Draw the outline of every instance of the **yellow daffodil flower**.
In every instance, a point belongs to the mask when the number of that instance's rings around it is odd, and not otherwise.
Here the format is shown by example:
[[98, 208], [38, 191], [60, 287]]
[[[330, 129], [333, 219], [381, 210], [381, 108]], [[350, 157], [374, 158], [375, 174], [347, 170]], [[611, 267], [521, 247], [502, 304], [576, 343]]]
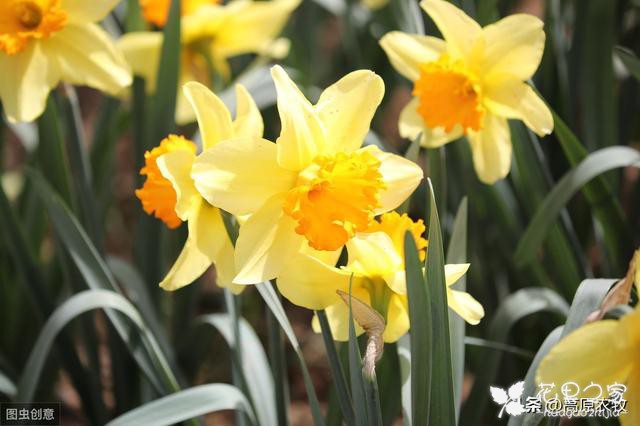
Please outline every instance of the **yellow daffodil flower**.
[[[147, 177], [143, 188], [135, 192], [141, 201], [146, 212], [163, 220], [168, 227], [175, 228], [184, 221], [188, 221], [189, 235], [181, 253], [173, 266], [159, 285], [166, 290], [175, 290], [191, 283], [206, 271], [212, 263], [216, 265], [218, 286], [230, 288], [236, 294], [245, 287], [233, 284], [235, 272], [233, 249], [219, 209], [209, 204], [198, 192], [191, 177], [192, 167], [196, 158], [196, 145], [182, 137], [171, 136], [145, 155], [145, 166], [140, 172]], [[222, 101], [200, 83], [192, 82], [184, 87], [185, 96], [194, 108], [200, 124], [204, 151], [226, 140], [240, 137], [261, 138], [263, 131], [263, 121], [255, 103], [244, 87], [236, 85], [237, 107], [236, 120], [232, 121], [230, 113]]]
[[41, 115], [44, 110], [49, 92], [61, 81], [81, 85], [85, 85], [115, 95], [132, 82], [130, 69], [108, 35], [95, 22], [102, 20], [117, 4], [118, 0], [98, 0], [90, 2], [75, 0], [1, 0], [0, 6], [0, 95], [5, 113], [11, 122], [25, 122], [32, 121]]
[[[209, 63], [224, 80], [228, 80], [231, 74], [227, 59], [235, 56], [252, 53], [266, 57], [281, 58], [287, 55], [289, 50], [289, 41], [278, 36], [293, 11], [302, 0], [272, 0], [268, 1], [234, 0], [224, 5], [214, 5], [215, 1], [192, 0], [183, 2], [182, 31], [182, 49], [180, 79], [181, 86], [190, 81], [197, 81], [209, 87], [213, 87]], [[148, 92], [155, 92], [156, 80], [164, 34], [157, 32], [133, 32], [124, 35], [118, 43], [135, 74], [145, 78]], [[186, 124], [195, 121], [195, 117], [185, 98], [179, 93], [177, 101], [176, 120], [178, 124]], [[153, 22], [162, 22], [157, 16], [166, 18], [165, 1], [149, 0], [145, 15]]]
[[254, 284], [277, 277], [287, 265], [290, 257], [301, 250], [314, 250], [336, 255], [346, 242], [358, 232], [365, 230], [374, 216], [391, 210], [399, 205], [411, 194], [422, 178], [422, 170], [415, 164], [401, 157], [383, 152], [375, 146], [361, 147], [376, 109], [383, 97], [384, 85], [380, 77], [368, 70], [353, 71], [325, 90], [315, 106], [308, 101], [281, 67], [276, 66], [271, 69], [277, 92], [277, 103], [281, 121], [281, 133], [276, 144], [263, 139], [248, 138], [220, 143], [200, 155], [194, 165], [192, 174], [199, 192], [212, 204], [237, 216], [251, 215], [241, 227], [235, 249], [238, 274], [234, 281], [240, 284]]
[[[311, 256], [300, 254], [290, 260], [276, 282], [280, 292], [295, 304], [315, 310], [325, 309], [335, 340], [348, 341], [348, 307], [337, 295], [336, 290], [347, 292], [351, 280], [353, 296], [375, 309], [385, 320], [386, 324], [383, 336], [385, 342], [394, 342], [410, 329], [404, 263], [404, 234], [409, 230], [414, 236], [421, 259], [424, 259], [427, 242], [422, 236], [425, 230], [422, 220], [414, 222], [405, 214], [401, 215], [396, 212], [382, 214], [378, 221], [373, 221], [367, 230], [347, 242], [348, 264], [341, 269], [330, 266]], [[468, 264], [445, 265], [448, 305], [470, 324], [477, 324], [484, 315], [483, 307], [468, 293], [448, 288], [467, 272]], [[319, 332], [319, 324], [316, 317], [313, 323], [314, 329]], [[358, 334], [363, 332], [362, 328], [356, 327]]]
[[542, 21], [532, 15], [518, 14], [509, 16], [495, 23], [482, 28], [462, 11], [447, 1], [435, 0], [423, 0], [420, 5], [431, 17], [443, 35], [444, 40], [428, 36], [414, 35], [395, 31], [385, 35], [379, 42], [396, 70], [414, 83], [413, 99], [401, 112], [398, 129], [403, 137], [414, 139], [421, 135], [421, 146], [435, 148], [465, 135], [470, 142], [475, 169], [481, 181], [490, 184], [505, 177], [510, 170], [512, 147], [507, 119], [519, 119], [540, 136], [548, 134], [554, 129], [552, 115], [544, 102], [525, 81], [533, 77], [542, 57], [545, 40]]
[[[627, 387], [624, 397], [627, 401], [626, 413], [620, 416], [621, 426], [634, 426], [640, 424], [640, 303], [632, 312], [617, 320], [606, 319], [589, 323], [575, 330], [554, 346], [541, 362], [536, 375], [536, 382], [559, 385], [571, 382], [577, 384], [581, 391], [593, 383], [602, 386], [603, 392], [602, 398], [607, 398], [607, 385], [623, 384]], [[640, 251], [636, 251], [634, 258], [635, 278], [636, 288], [640, 294]], [[586, 395], [581, 393], [577, 397], [593, 397], [593, 393]]]

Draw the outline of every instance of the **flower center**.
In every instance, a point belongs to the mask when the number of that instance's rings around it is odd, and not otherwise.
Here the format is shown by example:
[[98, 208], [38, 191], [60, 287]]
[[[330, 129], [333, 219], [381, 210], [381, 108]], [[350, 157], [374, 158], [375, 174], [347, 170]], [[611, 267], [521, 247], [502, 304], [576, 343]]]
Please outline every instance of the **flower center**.
[[146, 180], [142, 188], [135, 191], [136, 195], [140, 200], [146, 213], [152, 215], [161, 220], [171, 229], [177, 228], [182, 222], [175, 212], [175, 207], [177, 200], [177, 195], [170, 181], [163, 176], [157, 164], [158, 158], [166, 153], [181, 150], [190, 151], [195, 154], [197, 145], [181, 136], [171, 135], [160, 142], [160, 145], [145, 153], [145, 165], [140, 171], [140, 175], [146, 176]]
[[289, 215], [299, 223], [295, 232], [305, 236], [311, 247], [320, 250], [336, 250], [343, 246], [356, 232], [364, 231], [374, 216], [374, 209], [379, 207], [379, 191], [386, 188], [379, 170], [380, 161], [368, 151], [358, 151], [351, 153], [339, 153], [334, 156], [321, 156], [299, 174], [297, 186], [289, 191], [283, 207], [285, 213]]
[[[143, 15], [145, 20], [160, 27], [164, 26], [168, 17], [171, 4], [171, 0], [139, 0]], [[187, 16], [193, 14], [201, 7], [205, 5], [215, 5], [221, 2], [218, 0], [182, 0], [181, 11], [181, 16]]]
[[442, 127], [447, 132], [451, 132], [458, 124], [466, 134], [469, 129], [476, 131], [481, 129], [485, 111], [482, 105], [480, 87], [461, 61], [453, 61], [444, 53], [437, 61], [427, 63], [420, 65], [420, 75], [414, 86], [413, 95], [418, 97], [419, 101], [418, 112], [422, 117], [427, 127], [432, 128]]
[[33, 38], [38, 39], [47, 38], [64, 28], [67, 21], [67, 14], [60, 7], [60, 0], [3, 0], [0, 4], [0, 50], [12, 56], [24, 50], [29, 40]]
[[377, 221], [372, 221], [369, 226], [366, 232], [385, 232], [391, 239], [397, 252], [401, 254], [404, 260], [404, 238], [406, 231], [410, 231], [414, 238], [419, 255], [420, 260], [424, 262], [426, 255], [426, 248], [429, 242], [423, 236], [426, 228], [422, 219], [414, 222], [406, 213], [401, 215], [394, 211], [380, 215]]

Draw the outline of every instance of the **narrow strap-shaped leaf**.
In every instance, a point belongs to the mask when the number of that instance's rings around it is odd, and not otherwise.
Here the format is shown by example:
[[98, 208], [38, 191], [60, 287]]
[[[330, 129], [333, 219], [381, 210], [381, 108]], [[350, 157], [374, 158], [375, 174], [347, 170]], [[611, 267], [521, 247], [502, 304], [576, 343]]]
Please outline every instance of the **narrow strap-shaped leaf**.
[[614, 52], [616, 55], [623, 63], [629, 72], [640, 82], [640, 60], [631, 50], [621, 46], [617, 46], [614, 48]]
[[277, 425], [276, 410], [274, 397], [274, 385], [266, 355], [258, 337], [248, 322], [242, 317], [239, 321], [239, 330], [240, 340], [236, 342], [236, 336], [232, 317], [228, 314], [213, 314], [201, 316], [197, 319], [198, 323], [209, 325], [217, 329], [224, 338], [230, 348], [241, 347], [241, 366], [244, 379], [248, 385], [248, 392], [251, 396], [255, 410], [256, 417], [260, 425], [271, 426]]
[[349, 311], [349, 339], [348, 343], [349, 355], [349, 362], [350, 382], [353, 399], [356, 425], [361, 426], [367, 426], [376, 420], [370, 418], [370, 413], [368, 409], [367, 399], [362, 371], [362, 362], [360, 350], [358, 344], [358, 339], [355, 332], [355, 325], [353, 320], [351, 296], [351, 288], [350, 286], [349, 301], [348, 305]]
[[403, 421], [403, 426], [410, 426], [413, 424], [412, 420], [413, 416], [412, 399], [411, 361], [411, 346], [410, 335], [406, 334], [399, 339], [397, 345], [397, 349], [400, 367], [401, 381], [401, 394]]
[[303, 375], [303, 379], [309, 400], [315, 426], [325, 426], [324, 418], [319, 403], [316, 392], [299, 344], [292, 327], [287, 317], [281, 302], [270, 281], [255, 285], [258, 291], [280, 325], [290, 342], [298, 358]]
[[73, 296], [56, 309], [47, 321], [36, 342], [25, 365], [24, 372], [18, 384], [18, 389], [16, 397], [16, 401], [32, 401], [42, 369], [51, 352], [51, 347], [56, 337], [69, 322], [83, 313], [97, 309], [113, 309], [122, 313], [133, 322], [141, 333], [149, 337], [149, 332], [135, 307], [122, 296], [115, 292], [102, 289], [84, 291]]
[[410, 325], [410, 365], [411, 397], [411, 418], [414, 426], [428, 425], [431, 395], [433, 336], [431, 302], [432, 292], [430, 286], [426, 285], [414, 238], [411, 232], [406, 232], [404, 242], [405, 264]]
[[[462, 388], [464, 376], [465, 350], [465, 321], [458, 315], [449, 308], [448, 314], [450, 329], [451, 355], [456, 414], [456, 418], [459, 418], [460, 410], [462, 399]], [[467, 257], [467, 217], [468, 205], [466, 196], [461, 202], [454, 222], [447, 252], [447, 264], [457, 264], [466, 263]], [[466, 291], [466, 274], [455, 283], [452, 288], [459, 291]]]
[[[570, 309], [563, 297], [551, 289], [530, 287], [519, 290], [503, 300], [491, 321], [489, 332], [489, 340], [496, 342], [506, 342], [509, 334], [514, 325], [521, 319], [533, 314], [543, 312], [551, 312], [566, 318]], [[488, 401], [488, 389], [495, 377], [502, 355], [500, 351], [493, 351], [483, 358], [482, 369], [479, 370], [470, 394], [464, 407], [461, 418], [461, 424], [478, 424]]]
[[253, 413], [245, 396], [236, 388], [227, 384], [208, 384], [198, 386], [174, 393], [141, 406], [109, 422], [106, 426], [165, 426], [174, 424], [212, 412], [226, 410], [242, 410], [255, 422]]
[[16, 395], [17, 391], [17, 387], [9, 377], [0, 371], [0, 393], [12, 398]]
[[605, 172], [618, 168], [631, 166], [640, 168], [640, 152], [632, 148], [620, 146], [616, 146], [603, 149], [592, 153], [584, 159], [581, 163], [566, 174], [551, 191], [537, 210], [518, 245], [515, 255], [516, 262], [524, 263], [532, 260], [547, 234], [549, 229], [558, 217], [559, 214], [576, 192], [591, 180]]
[[[119, 293], [119, 289], [112, 274], [84, 231], [78, 221], [47, 183], [37, 172], [29, 171], [28, 175], [36, 191], [44, 203], [56, 233], [64, 245], [88, 286], [93, 289], [111, 289]], [[134, 357], [151, 382], [156, 386], [159, 392], [164, 393], [179, 389], [176, 377], [170, 367], [163, 352], [159, 348], [155, 339], [143, 340], [143, 345], [138, 345], [136, 341], [129, 339], [128, 327], [119, 316], [110, 314], [107, 310], [107, 315], [126, 344]]]
[[338, 400], [342, 413], [343, 419], [348, 426], [353, 426], [355, 423], [353, 405], [342, 366], [339, 359], [336, 349], [332, 334], [325, 311], [315, 311], [318, 318], [329, 363], [332, 379], [337, 392]]
[[429, 244], [427, 250], [425, 278], [427, 287], [430, 288], [431, 294], [429, 301], [431, 305], [431, 326], [433, 331], [432, 346], [432, 365], [429, 422], [434, 425], [455, 425], [456, 416], [450, 341], [449, 320], [446, 286], [444, 268], [444, 255], [443, 242], [434, 191], [429, 179], [430, 213], [428, 231], [428, 238]]

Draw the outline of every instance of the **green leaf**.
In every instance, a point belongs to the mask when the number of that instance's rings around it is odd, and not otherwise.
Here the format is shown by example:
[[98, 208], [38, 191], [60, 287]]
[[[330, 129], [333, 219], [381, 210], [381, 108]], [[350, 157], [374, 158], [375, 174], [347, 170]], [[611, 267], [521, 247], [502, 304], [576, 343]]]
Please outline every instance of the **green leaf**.
[[209, 384], [198, 386], [169, 395], [141, 406], [109, 422], [106, 426], [166, 426], [174, 424], [212, 412], [227, 410], [242, 410], [255, 422], [255, 418], [248, 402], [244, 395], [235, 387], [227, 384]]
[[324, 420], [323, 416], [310, 374], [303, 356], [301, 348], [279, 298], [270, 282], [255, 284], [258, 291], [280, 325], [280, 326], [288, 338], [298, 358], [302, 372], [304, 384], [307, 392], [315, 426], [324, 426]]
[[318, 318], [329, 363], [333, 383], [337, 392], [338, 400], [342, 413], [343, 419], [348, 426], [351, 426], [355, 424], [353, 405], [342, 366], [339, 359], [336, 349], [332, 334], [325, 311], [315, 311]]
[[[536, 390], [535, 375], [538, 367], [542, 359], [559, 340], [570, 333], [583, 324], [589, 315], [598, 309], [610, 288], [615, 284], [616, 280], [610, 279], [587, 279], [582, 282], [578, 288], [574, 297], [564, 326], [556, 328], [545, 340], [538, 351], [527, 372], [525, 379], [523, 398], [534, 395]], [[510, 417], [509, 426], [532, 425], [538, 425], [541, 421], [543, 416], [532, 414], [516, 417]]]
[[[458, 315], [449, 308], [448, 315], [450, 327], [450, 335], [454, 392], [455, 397], [456, 419], [460, 418], [459, 417], [462, 398], [462, 390], [464, 375], [465, 351], [465, 321]], [[468, 205], [466, 196], [461, 202], [456, 215], [450, 240], [447, 252], [446, 264], [457, 264], [466, 263], [467, 259], [467, 227]], [[452, 285], [452, 289], [460, 291], [466, 291], [466, 275], [463, 275], [456, 283]]]
[[[51, 347], [56, 337], [69, 322], [81, 314], [95, 309], [116, 310], [132, 321], [140, 332], [142, 338], [152, 342], [153, 338], [135, 307], [122, 296], [110, 290], [98, 289], [84, 291], [73, 296], [56, 309], [47, 321], [38, 338], [25, 365], [23, 374], [18, 384], [18, 391], [15, 400], [25, 402], [32, 401], [43, 367], [51, 352]], [[111, 311], [106, 311], [111, 313], [112, 317], [116, 315]]]
[[592, 153], [577, 166], [567, 173], [550, 192], [538, 209], [526, 230], [517, 247], [515, 255], [516, 262], [522, 264], [533, 260], [537, 251], [547, 234], [549, 229], [555, 221], [562, 210], [577, 191], [594, 178], [606, 172], [617, 168], [633, 166], [640, 167], [640, 151], [627, 147], [617, 146], [603, 149]]
[[640, 81], [640, 59], [631, 50], [621, 46], [615, 46], [614, 51], [615, 55], [621, 60], [627, 69], [636, 79]]
[[375, 417], [371, 419], [368, 407], [364, 381], [362, 370], [362, 360], [355, 329], [352, 312], [351, 293], [351, 286], [350, 284], [349, 303], [349, 339], [348, 343], [349, 357], [349, 361], [350, 383], [353, 399], [356, 425], [361, 426], [367, 426], [375, 421]]
[[[556, 343], [560, 340], [563, 330], [563, 326], [558, 326], [551, 332], [543, 342], [535, 356], [526, 374], [524, 381], [524, 388], [522, 396], [524, 401], [529, 396], [535, 396], [537, 387], [535, 381], [535, 377], [537, 369], [541, 361]], [[508, 426], [533, 425], [537, 425], [542, 420], [543, 416], [539, 414], [526, 413], [520, 416], [511, 416], [508, 422]]]
[[412, 402], [412, 391], [411, 368], [411, 342], [410, 335], [406, 334], [399, 339], [397, 343], [397, 350], [400, 367], [401, 383], [401, 393], [402, 411], [403, 425], [408, 426], [413, 425], [412, 418], [413, 413]]
[[[490, 341], [505, 343], [513, 327], [519, 320], [535, 313], [550, 312], [566, 317], [569, 312], [569, 306], [557, 292], [546, 288], [524, 288], [510, 295], [502, 301], [490, 324], [489, 337]], [[461, 424], [478, 424], [486, 407], [488, 395], [487, 391], [495, 378], [501, 358], [501, 351], [493, 351], [483, 358], [482, 367], [478, 372], [472, 389], [463, 409], [461, 420]]]
[[486, 339], [471, 337], [465, 337], [464, 342], [465, 345], [487, 348], [508, 353], [522, 357], [528, 359], [532, 359], [535, 354], [531, 352], [517, 347], [512, 345], [506, 344], [499, 342], [494, 342]]
[[151, 127], [148, 134], [152, 139], [146, 143], [148, 148], [156, 145], [163, 138], [175, 130], [175, 112], [181, 63], [181, 0], [172, 0], [168, 18], [163, 31], [163, 41], [157, 77], [156, 92], [152, 98], [151, 113], [151, 119], [148, 123]]
[[[111, 289], [115, 291], [120, 291], [111, 272], [72, 213], [47, 183], [37, 172], [29, 171], [28, 175], [37, 193], [45, 204], [56, 233], [68, 251], [72, 259], [89, 287], [93, 289]], [[143, 340], [141, 345], [130, 339], [128, 327], [119, 316], [113, 315], [107, 311], [107, 315], [123, 340], [127, 345], [133, 356], [147, 376], [160, 392], [174, 391], [179, 389], [176, 379], [163, 353], [157, 345], [155, 339]]]
[[12, 398], [16, 395], [17, 391], [16, 385], [13, 382], [7, 375], [0, 371], [0, 393]]
[[74, 200], [72, 196], [68, 162], [66, 156], [64, 142], [60, 125], [60, 121], [57, 108], [53, 96], [49, 96], [46, 104], [46, 108], [42, 116], [37, 120], [38, 128], [38, 159], [44, 175], [54, 188], [61, 196], [69, 206], [74, 207]]
[[426, 285], [414, 238], [410, 232], [406, 232], [404, 241], [405, 267], [410, 326], [410, 362], [411, 418], [414, 426], [428, 425], [431, 398], [432, 364], [433, 335], [432, 324], [432, 307], [431, 303], [432, 293], [431, 286]]
[[429, 243], [427, 249], [425, 279], [427, 287], [431, 288], [431, 296], [429, 300], [431, 307], [431, 325], [433, 330], [431, 346], [432, 354], [432, 363], [429, 424], [446, 425], [455, 425], [456, 415], [451, 354], [448, 307], [444, 266], [444, 256], [443, 241], [433, 187], [429, 178], [430, 214], [428, 229], [428, 239]]
[[[609, 184], [603, 177], [599, 176], [582, 188], [582, 192], [590, 205], [596, 220], [602, 225], [605, 242], [609, 257], [616, 273], [622, 274], [626, 265], [626, 259], [632, 248], [629, 227], [626, 221], [624, 212], [618, 199], [614, 194]], [[571, 130], [559, 116], [552, 110], [554, 121], [554, 132], [561, 146], [571, 165], [575, 166], [585, 159], [589, 153]]]
[[236, 344], [233, 322], [232, 318], [227, 314], [211, 314], [197, 318], [197, 322], [215, 327], [222, 335], [230, 348], [241, 347], [241, 355], [242, 373], [254, 406], [257, 419], [260, 425], [273, 426], [277, 425], [273, 378], [270, 372], [270, 367], [264, 350], [256, 333], [245, 319], [241, 318], [239, 322], [239, 329], [240, 341]]

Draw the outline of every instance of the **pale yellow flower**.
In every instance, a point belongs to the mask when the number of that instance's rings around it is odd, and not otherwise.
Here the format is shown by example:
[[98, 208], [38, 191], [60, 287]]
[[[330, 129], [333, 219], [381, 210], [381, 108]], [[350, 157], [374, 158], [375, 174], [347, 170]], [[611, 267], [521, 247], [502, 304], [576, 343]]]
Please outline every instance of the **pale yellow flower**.
[[[272, 0], [268, 1], [234, 0], [225, 5], [213, 5], [209, 2], [196, 2], [198, 7], [183, 9], [186, 14], [182, 16], [182, 50], [180, 76], [180, 85], [196, 80], [209, 87], [213, 87], [208, 63], [210, 59], [214, 69], [224, 80], [228, 80], [230, 75], [228, 59], [235, 56], [251, 53], [267, 57], [280, 58], [286, 56], [289, 50], [289, 40], [278, 37], [293, 10], [298, 6], [301, 0]], [[119, 46], [130, 64], [135, 74], [145, 78], [148, 92], [155, 91], [157, 75], [163, 39], [163, 34], [159, 32], [133, 32], [124, 35], [118, 42]], [[195, 117], [185, 98], [179, 92], [177, 101], [176, 120], [178, 124], [185, 124], [195, 121]]]
[[423, 147], [434, 148], [466, 135], [471, 145], [475, 169], [482, 182], [492, 183], [506, 176], [510, 169], [512, 149], [508, 119], [519, 119], [541, 137], [553, 131], [552, 115], [544, 102], [525, 81], [533, 77], [542, 57], [545, 40], [542, 21], [532, 15], [518, 14], [509, 16], [495, 23], [482, 28], [462, 11], [447, 1], [435, 0], [422, 0], [421, 5], [433, 20], [445, 39], [397, 32], [387, 33], [379, 42], [396, 70], [414, 83], [413, 100], [400, 112], [399, 131], [403, 137], [414, 139], [421, 135], [421, 143]]
[[95, 22], [102, 20], [117, 4], [119, 0], [98, 0], [90, 2], [75, 0], [1, 0], [0, 5], [0, 96], [7, 118], [13, 122], [25, 122], [32, 121], [41, 115], [44, 110], [49, 92], [61, 81], [88, 86], [115, 95], [131, 83], [132, 78], [128, 65], [107, 34]]
[[[337, 289], [348, 293], [350, 281], [353, 295], [379, 312], [386, 322], [383, 337], [385, 342], [394, 342], [410, 329], [404, 262], [404, 236], [406, 231], [412, 231], [421, 259], [424, 259], [427, 242], [422, 236], [425, 228], [421, 220], [414, 222], [406, 215], [391, 212], [384, 214], [368, 228], [366, 233], [360, 233], [347, 242], [348, 264], [340, 269], [330, 266], [311, 256], [300, 254], [291, 259], [278, 278], [277, 283], [280, 292], [295, 304], [316, 310], [325, 309], [334, 339], [341, 341], [348, 340], [348, 307], [336, 294]], [[468, 264], [445, 265], [448, 305], [470, 324], [477, 324], [484, 315], [483, 306], [467, 293], [449, 288], [470, 268]], [[313, 328], [319, 332], [319, 321], [314, 317]], [[364, 330], [356, 326], [357, 333], [361, 334]]]
[[[162, 28], [166, 23], [171, 5], [171, 0], [139, 0], [139, 2], [142, 14], [145, 20]], [[215, 5], [221, 3], [219, 0], [181, 0], [181, 16], [191, 15], [197, 12], [202, 6], [209, 5]]]
[[[198, 192], [191, 177], [192, 167], [196, 157], [196, 146], [191, 142], [176, 136], [171, 136], [144, 157], [148, 162], [141, 172], [147, 176], [147, 180], [141, 190], [136, 191], [136, 195], [140, 198], [147, 213], [153, 213], [170, 227], [177, 227], [183, 220], [188, 222], [189, 234], [182, 252], [160, 285], [164, 290], [175, 290], [191, 283], [200, 276], [214, 263], [216, 267], [218, 286], [230, 288], [236, 294], [245, 287], [234, 284], [235, 270], [233, 248], [219, 209], [209, 204]], [[204, 151], [224, 141], [239, 137], [260, 138], [263, 132], [263, 121], [255, 103], [245, 88], [240, 85], [236, 85], [237, 107], [236, 119], [232, 121], [230, 113], [221, 100], [205, 87], [194, 81], [184, 87], [185, 96], [194, 109], [200, 124]]]
[[401, 157], [383, 152], [375, 146], [361, 147], [376, 109], [383, 97], [384, 85], [379, 76], [368, 70], [353, 71], [325, 90], [315, 106], [308, 101], [280, 66], [272, 67], [278, 98], [277, 103], [281, 121], [281, 133], [276, 144], [262, 139], [241, 139], [221, 143], [203, 153], [196, 161], [192, 174], [199, 192], [212, 204], [237, 216], [251, 215], [241, 228], [236, 245], [237, 284], [254, 284], [277, 277], [285, 269], [292, 255], [302, 250], [324, 251], [336, 256], [346, 242], [358, 232], [366, 229], [373, 216], [396, 208], [411, 194], [422, 178], [422, 170], [415, 164]]

